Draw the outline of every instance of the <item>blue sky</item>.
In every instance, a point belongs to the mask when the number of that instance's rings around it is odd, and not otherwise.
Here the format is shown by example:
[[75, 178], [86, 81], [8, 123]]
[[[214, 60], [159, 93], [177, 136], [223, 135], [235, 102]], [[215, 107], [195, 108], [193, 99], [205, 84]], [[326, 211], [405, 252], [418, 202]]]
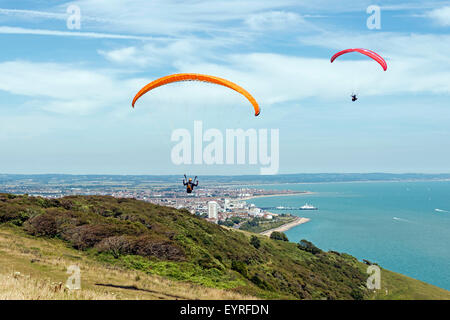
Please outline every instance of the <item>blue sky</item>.
[[[202, 120], [205, 128], [232, 129], [264, 128], [280, 130], [280, 173], [313, 172], [450, 172], [450, 5], [448, 1], [389, 1], [231, 0], [215, 1], [129, 0], [25, 1], [0, 1], [0, 115], [0, 173], [175, 174], [187, 172], [202, 174], [256, 174], [260, 166], [248, 165], [237, 166], [173, 165], [169, 154], [174, 144], [170, 139], [171, 132], [178, 128], [193, 129], [193, 120]], [[148, 82], [165, 75], [180, 72], [205, 73], [229, 79], [245, 87], [258, 101], [262, 108], [260, 117], [253, 117], [248, 101], [230, 90], [205, 84], [183, 83], [161, 88], [142, 98], [133, 111], [130, 104], [134, 94]], [[355, 54], [342, 57], [331, 65], [329, 59], [337, 50], [360, 46], [376, 51], [387, 59], [388, 69], [385, 73], [373, 60]], [[381, 30], [367, 29], [367, 9], [371, 4], [381, 7]], [[81, 11], [81, 30], [67, 29], [67, 7], [77, 5]], [[352, 104], [349, 95], [355, 89], [361, 99]]]

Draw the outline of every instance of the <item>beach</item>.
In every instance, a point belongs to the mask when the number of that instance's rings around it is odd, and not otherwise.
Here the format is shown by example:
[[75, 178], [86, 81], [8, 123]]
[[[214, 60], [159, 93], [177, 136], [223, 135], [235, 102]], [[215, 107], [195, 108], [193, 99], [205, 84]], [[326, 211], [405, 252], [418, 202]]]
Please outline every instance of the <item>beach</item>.
[[276, 231], [277, 232], [283, 232], [287, 231], [292, 228], [298, 225], [300, 225], [309, 222], [310, 220], [309, 218], [297, 217], [295, 220], [289, 223], [282, 225], [279, 227], [267, 230], [260, 233], [260, 234], [268, 236], [270, 236], [272, 232]]

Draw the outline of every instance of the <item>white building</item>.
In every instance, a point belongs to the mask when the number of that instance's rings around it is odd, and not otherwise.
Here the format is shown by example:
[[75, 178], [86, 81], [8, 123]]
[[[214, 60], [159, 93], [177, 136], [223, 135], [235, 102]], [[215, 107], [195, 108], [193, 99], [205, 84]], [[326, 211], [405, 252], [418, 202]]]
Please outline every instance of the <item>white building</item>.
[[226, 212], [226, 210], [230, 208], [230, 199], [225, 199], [224, 202], [224, 206], [223, 211]]
[[253, 216], [262, 216], [264, 215], [261, 209], [256, 207], [252, 206], [249, 211], [249, 214]]
[[246, 203], [242, 201], [237, 201], [233, 202], [233, 207], [239, 209], [243, 209], [246, 205]]
[[211, 201], [209, 202], [208, 203], [208, 218], [217, 220], [218, 218], [218, 203], [215, 201]]

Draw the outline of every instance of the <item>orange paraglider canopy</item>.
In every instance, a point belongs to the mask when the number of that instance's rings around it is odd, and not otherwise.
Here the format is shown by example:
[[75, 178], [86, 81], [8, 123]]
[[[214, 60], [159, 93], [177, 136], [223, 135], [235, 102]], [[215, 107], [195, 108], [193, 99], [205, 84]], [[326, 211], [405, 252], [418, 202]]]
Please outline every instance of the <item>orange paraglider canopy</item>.
[[190, 73], [183, 73], [179, 74], [175, 74], [166, 76], [153, 81], [142, 88], [136, 95], [133, 100], [132, 105], [134, 109], [136, 101], [142, 96], [148, 92], [158, 87], [168, 84], [176, 82], [187, 81], [198, 81], [211, 83], [224, 86], [233, 90], [239, 93], [248, 99], [253, 106], [255, 111], [255, 116], [258, 116], [260, 113], [260, 109], [258, 104], [251, 94], [244, 89], [238, 85], [230, 81], [218, 77], [200, 74]]

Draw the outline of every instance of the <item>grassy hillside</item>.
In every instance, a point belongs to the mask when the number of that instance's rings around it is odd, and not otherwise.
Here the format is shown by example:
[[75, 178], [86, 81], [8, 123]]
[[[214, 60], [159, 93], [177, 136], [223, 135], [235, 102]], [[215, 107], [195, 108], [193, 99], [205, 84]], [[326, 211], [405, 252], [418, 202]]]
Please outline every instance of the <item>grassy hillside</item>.
[[[175, 281], [140, 271], [127, 269], [97, 261], [84, 252], [68, 247], [66, 243], [56, 239], [38, 238], [28, 235], [17, 227], [2, 225], [0, 229], [0, 300], [7, 299], [100, 299], [105, 300], [130, 299], [254, 299], [254, 297], [239, 294], [234, 292], [200, 286], [194, 284]], [[81, 270], [81, 290], [70, 290], [64, 289], [68, 278], [67, 269], [70, 265], [78, 265]]]
[[365, 290], [365, 265], [348, 255], [318, 251], [311, 253], [293, 243], [275, 240], [245, 232], [227, 229], [198, 218], [183, 210], [177, 210], [130, 199], [94, 196], [73, 196], [56, 200], [0, 194], [0, 220], [2, 236], [0, 251], [0, 277], [4, 277], [5, 288], [0, 289], [0, 298], [12, 291], [7, 288], [21, 281], [22, 273], [34, 280], [26, 282], [49, 287], [49, 291], [71, 298], [65, 290], [52, 290], [52, 282], [61, 282], [69, 276], [64, 272], [69, 264], [80, 264], [82, 272], [83, 289], [76, 298], [140, 298], [144, 299], [173, 298], [205, 298], [246, 299], [252, 297], [282, 299], [354, 299], [425, 298], [450, 299], [450, 292], [383, 270], [382, 276], [384, 288], [375, 293]]

